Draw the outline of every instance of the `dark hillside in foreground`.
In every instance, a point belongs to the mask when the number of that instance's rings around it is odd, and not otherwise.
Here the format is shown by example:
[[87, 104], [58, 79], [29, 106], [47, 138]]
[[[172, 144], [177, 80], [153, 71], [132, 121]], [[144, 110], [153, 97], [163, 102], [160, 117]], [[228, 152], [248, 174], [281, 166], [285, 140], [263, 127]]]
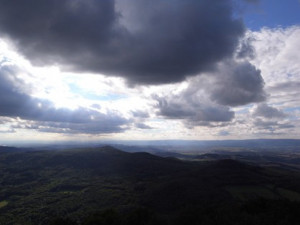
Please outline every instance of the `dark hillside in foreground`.
[[[268, 214], [276, 212], [282, 204], [287, 208], [300, 209], [298, 201], [300, 201], [300, 172], [246, 164], [232, 159], [196, 162], [183, 161], [173, 158], [163, 158], [146, 153], [127, 153], [108, 146], [100, 148], [67, 150], [61, 151], [6, 151], [1, 153], [0, 158], [1, 185], [0, 194], [0, 224], [50, 224], [56, 217], [71, 218], [74, 224], [114, 224], [102, 221], [108, 217], [119, 218], [125, 225], [130, 220], [130, 215], [141, 222], [132, 224], [159, 224], [158, 220], [173, 224], [191, 214], [188, 218], [194, 220], [189, 224], [201, 224], [196, 214], [202, 212], [207, 222], [203, 224], [219, 224], [203, 212], [218, 213], [221, 218], [227, 214], [232, 216], [231, 220], [241, 222], [236, 215], [243, 214], [243, 207], [248, 207], [245, 216], [254, 217], [250, 212], [259, 206]], [[99, 222], [89, 223], [96, 212], [94, 220]], [[113, 211], [99, 212], [113, 207]], [[273, 203], [279, 207], [273, 209]], [[59, 225], [59, 219], [54, 223]], [[230, 212], [224, 211], [228, 207]], [[259, 217], [254, 216], [258, 222]], [[290, 217], [295, 219], [294, 214]]]

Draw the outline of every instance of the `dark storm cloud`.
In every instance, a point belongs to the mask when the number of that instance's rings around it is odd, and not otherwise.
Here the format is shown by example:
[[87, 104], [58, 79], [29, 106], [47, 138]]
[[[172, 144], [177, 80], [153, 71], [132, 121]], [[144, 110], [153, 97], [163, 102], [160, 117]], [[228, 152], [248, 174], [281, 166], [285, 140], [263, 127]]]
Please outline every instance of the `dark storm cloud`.
[[283, 118], [287, 116], [286, 114], [276, 108], [266, 105], [268, 104], [263, 103], [258, 105], [257, 106], [252, 114], [257, 117], [272, 118]]
[[20, 79], [16, 75], [21, 71], [16, 67], [2, 64], [0, 67], [0, 117], [20, 118], [24, 120], [35, 121], [36, 129], [40, 130], [39, 125], [49, 121], [48, 128], [55, 129], [61, 128], [61, 131], [67, 131], [71, 133], [77, 132], [86, 133], [109, 133], [120, 132], [125, 129], [121, 127], [128, 125], [130, 121], [117, 114], [112, 112], [107, 114], [104, 114], [94, 110], [83, 108], [72, 110], [65, 108], [56, 108], [51, 101], [34, 98], [23, 91], [22, 85], [24, 85]]
[[217, 78], [213, 85], [208, 88], [211, 93], [211, 99], [222, 105], [234, 106], [238, 106], [245, 105], [250, 103], [259, 102], [266, 100], [266, 94], [264, 90], [264, 81], [259, 70], [258, 70], [251, 64], [247, 62], [236, 62], [232, 60], [222, 64], [219, 68], [219, 70], [216, 74]]
[[157, 84], [175, 82], [183, 80], [186, 76], [198, 74], [214, 67], [216, 63], [232, 55], [244, 31], [244, 26], [241, 21], [232, 17], [233, 11], [233, 5], [231, 0], [169, 0], [79, 0], [0, 0], [0, 28], [1, 34], [6, 36], [13, 41], [19, 50], [34, 63], [44, 65], [59, 64], [67, 70], [78, 71], [88, 71], [124, 77], [131, 83], [150, 84]]

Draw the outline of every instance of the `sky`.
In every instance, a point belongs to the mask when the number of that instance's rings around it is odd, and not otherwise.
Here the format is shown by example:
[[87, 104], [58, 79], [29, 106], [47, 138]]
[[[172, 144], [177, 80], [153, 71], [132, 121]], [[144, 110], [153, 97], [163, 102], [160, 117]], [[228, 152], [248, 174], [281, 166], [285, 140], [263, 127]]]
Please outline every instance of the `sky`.
[[0, 144], [7, 144], [31, 142], [130, 140], [213, 140], [269, 138], [300, 138], [300, 0], [277, 1], [271, 0], [123, 0], [9, 0], [0, 0]]

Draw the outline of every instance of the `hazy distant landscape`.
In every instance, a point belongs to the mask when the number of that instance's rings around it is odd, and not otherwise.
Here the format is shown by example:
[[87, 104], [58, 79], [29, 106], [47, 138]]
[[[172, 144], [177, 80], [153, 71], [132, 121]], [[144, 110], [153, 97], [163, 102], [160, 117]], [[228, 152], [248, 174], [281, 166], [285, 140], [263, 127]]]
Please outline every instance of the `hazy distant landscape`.
[[[0, 224], [189, 224], [239, 224], [247, 222], [247, 224], [297, 224], [300, 211], [300, 140], [276, 140], [273, 147], [270, 140], [253, 140], [244, 142], [216, 142], [203, 143], [197, 152], [195, 142], [190, 151], [184, 150], [180, 151], [181, 145], [168, 143], [169, 149], [163, 150], [162, 146], [131, 146], [119, 145], [121, 150], [110, 146], [64, 149], [49, 149], [0, 147], [0, 170], [1, 174], [0, 207]], [[279, 151], [279, 141], [281, 146]]]

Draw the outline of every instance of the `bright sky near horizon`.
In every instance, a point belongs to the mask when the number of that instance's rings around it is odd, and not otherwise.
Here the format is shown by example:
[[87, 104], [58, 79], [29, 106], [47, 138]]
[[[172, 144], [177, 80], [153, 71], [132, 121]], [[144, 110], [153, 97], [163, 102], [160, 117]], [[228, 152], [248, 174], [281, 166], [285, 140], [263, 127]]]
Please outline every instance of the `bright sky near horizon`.
[[163, 140], [167, 139], [192, 140], [269, 138], [300, 138], [300, 1], [242, 0], [238, 8], [234, 0], [215, 1], [209, 0], [151, 0], [75, 0], [9, 1], [0, 0], [0, 145], [21, 142], [46, 142], [70, 140], [94, 141], [99, 140]]

